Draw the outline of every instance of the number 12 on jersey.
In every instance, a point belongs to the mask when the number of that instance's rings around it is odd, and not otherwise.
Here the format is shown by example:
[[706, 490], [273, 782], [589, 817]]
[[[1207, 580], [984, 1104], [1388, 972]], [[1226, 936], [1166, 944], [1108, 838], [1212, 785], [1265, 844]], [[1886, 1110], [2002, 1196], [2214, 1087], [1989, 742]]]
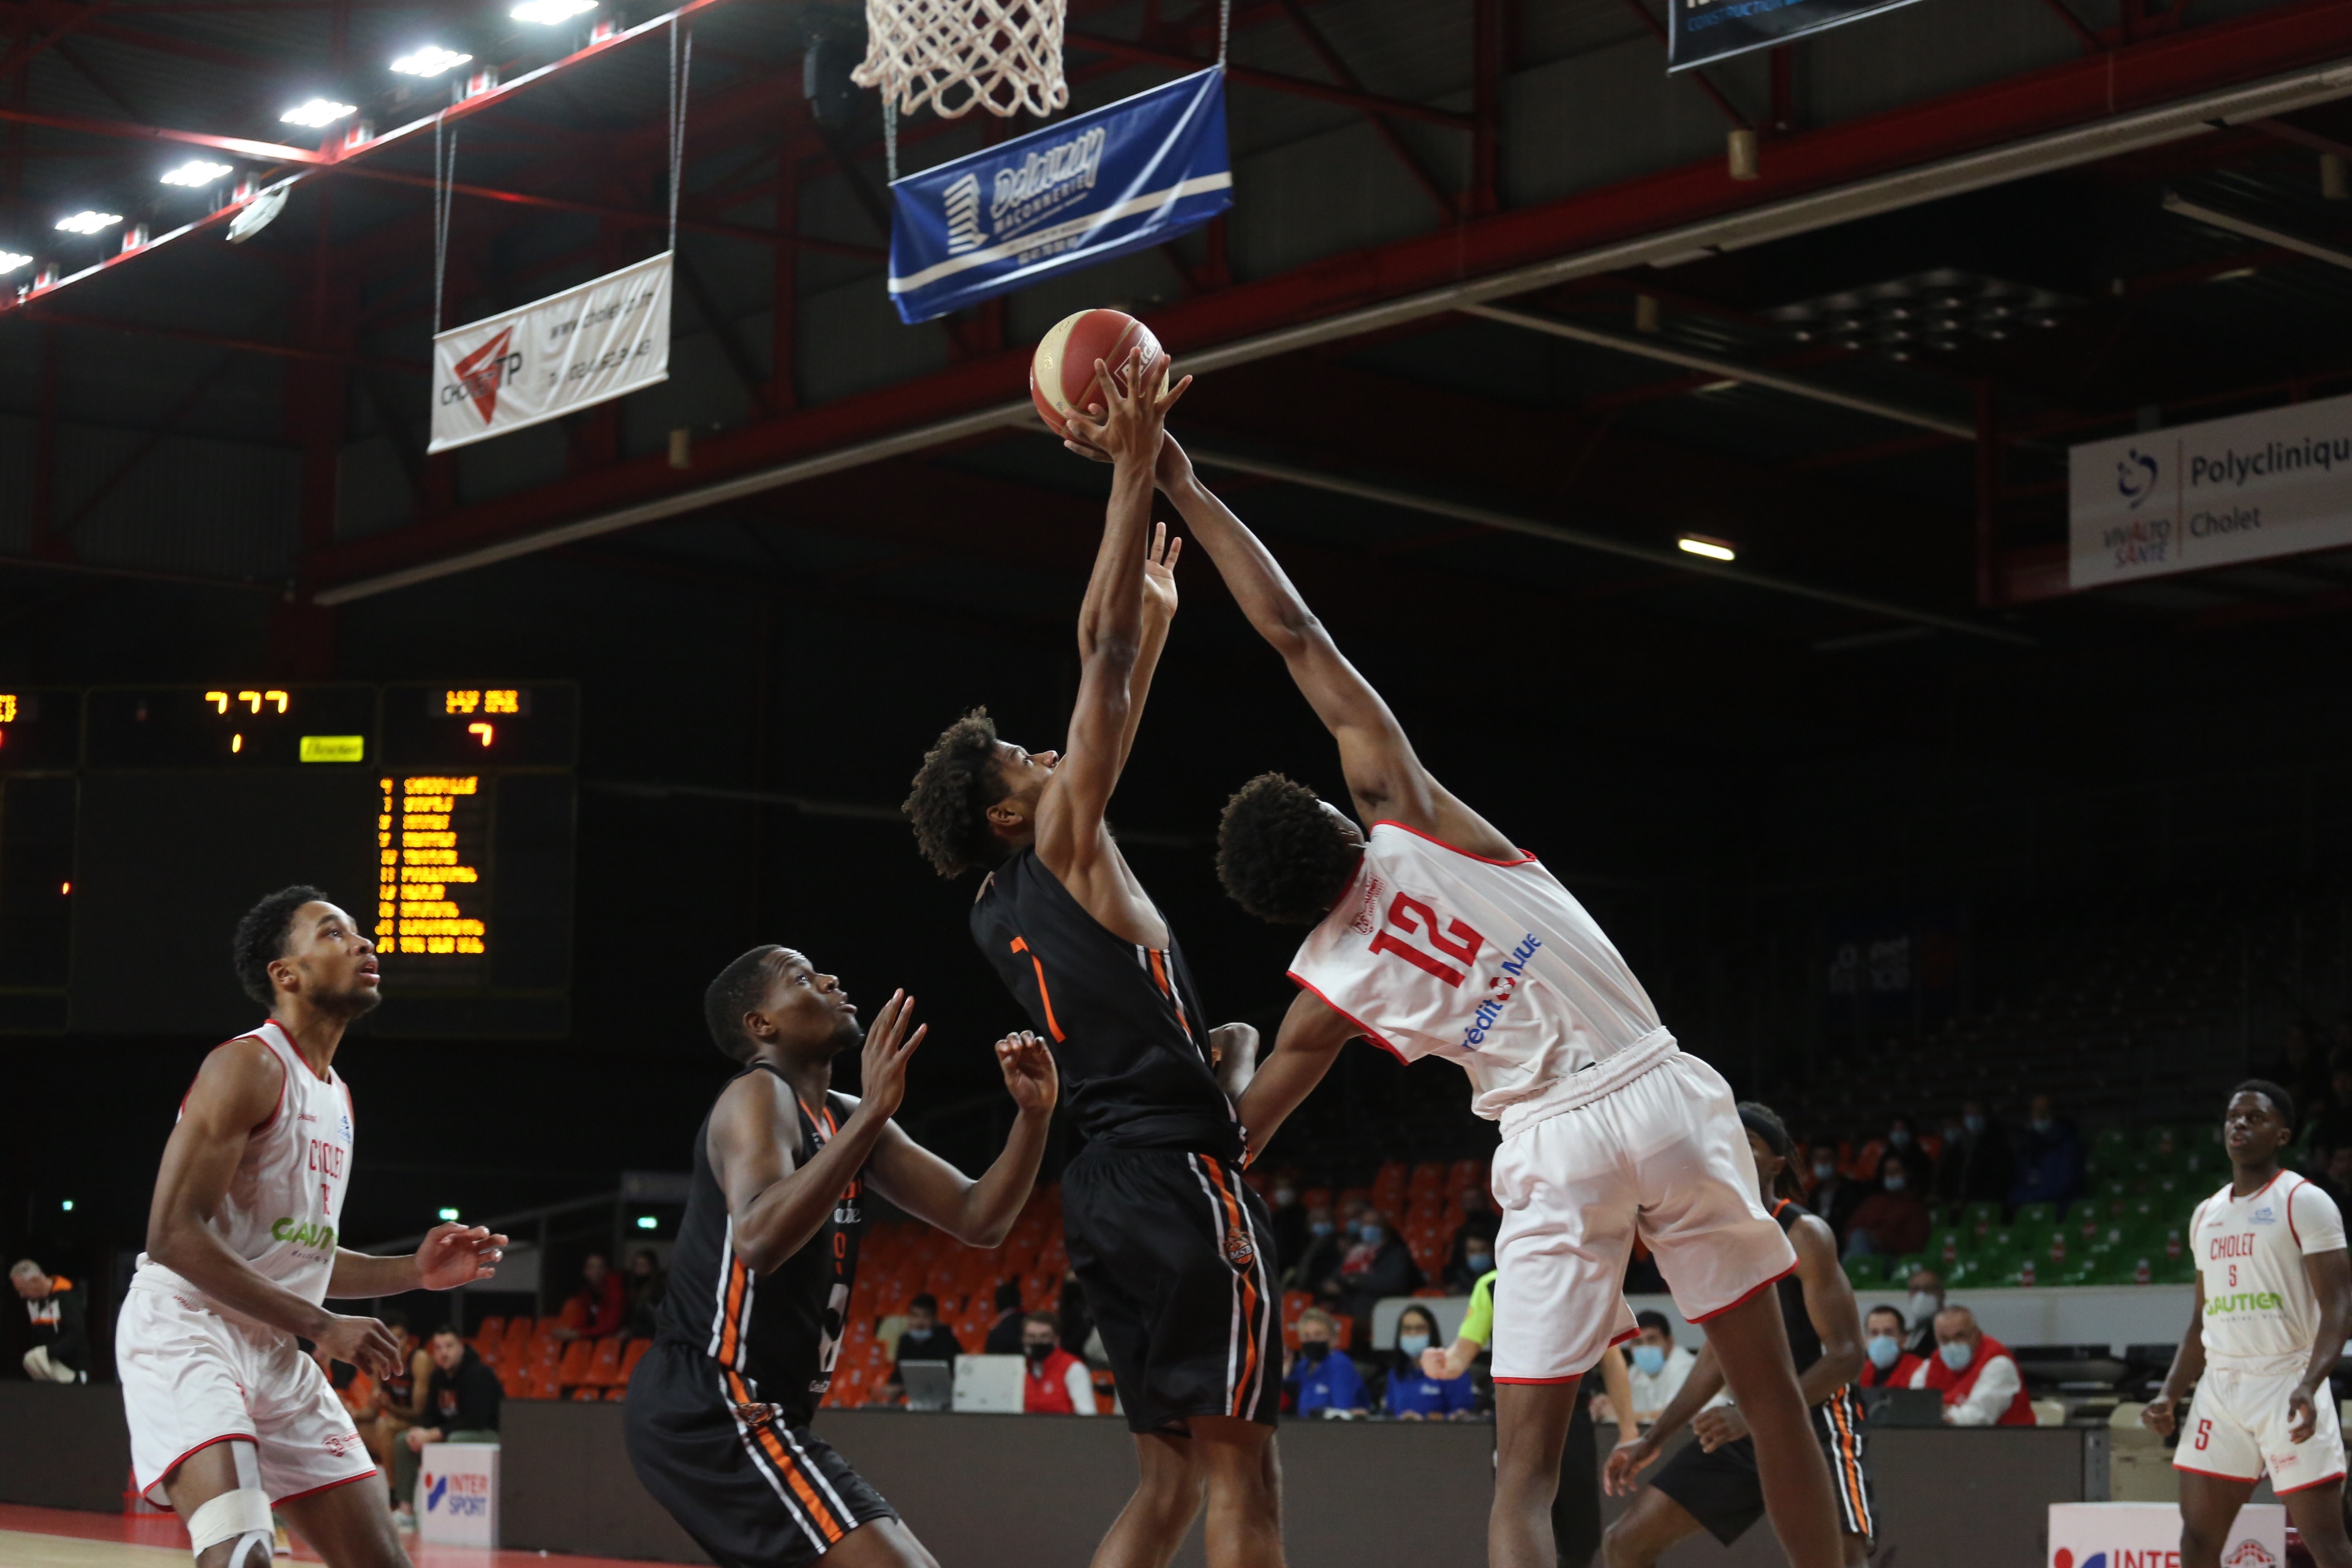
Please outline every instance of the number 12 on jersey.
[[[1461, 986], [1485, 942], [1483, 936], [1459, 919], [1451, 919], [1441, 930], [1439, 915], [1427, 904], [1399, 891], [1388, 908], [1387, 923], [1406, 937], [1420, 937], [1434, 953], [1384, 930], [1375, 933], [1369, 946], [1371, 952], [1392, 954], [1454, 988]], [[1445, 961], [1456, 960], [1461, 967]]]

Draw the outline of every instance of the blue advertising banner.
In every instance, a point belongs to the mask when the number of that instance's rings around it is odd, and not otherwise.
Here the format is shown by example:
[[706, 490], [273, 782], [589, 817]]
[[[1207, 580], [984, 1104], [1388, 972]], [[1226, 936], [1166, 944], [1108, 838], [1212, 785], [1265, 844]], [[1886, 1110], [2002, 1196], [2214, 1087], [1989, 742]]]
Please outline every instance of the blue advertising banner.
[[904, 322], [920, 322], [1035, 281], [1165, 242], [1213, 217], [1231, 205], [1223, 69], [1213, 68], [894, 183], [889, 292]]
[[1914, 3], [1910, 0], [1669, 0], [1669, 71], [1679, 71], [1767, 47]]

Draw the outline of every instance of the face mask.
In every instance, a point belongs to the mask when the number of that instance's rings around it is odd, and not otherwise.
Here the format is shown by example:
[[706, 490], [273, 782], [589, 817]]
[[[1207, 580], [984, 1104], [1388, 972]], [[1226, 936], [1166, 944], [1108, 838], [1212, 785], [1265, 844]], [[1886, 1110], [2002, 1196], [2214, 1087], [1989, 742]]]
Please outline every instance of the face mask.
[[1359, 1234], [1363, 1242], [1372, 1245], [1378, 1245], [1383, 1237], [1383, 1227], [1378, 1224], [1368, 1222], [1360, 1226]]
[[1926, 1322], [1931, 1321], [1935, 1313], [1940, 1310], [1942, 1303], [1938, 1297], [1922, 1292], [1915, 1292], [1909, 1296], [1907, 1303], [1909, 1320], [1914, 1322]]
[[1491, 1254], [1476, 1252], [1465, 1252], [1465, 1260], [1467, 1269], [1474, 1274], [1483, 1274], [1493, 1268], [1493, 1258]]
[[1636, 1369], [1646, 1375], [1655, 1376], [1662, 1371], [1665, 1362], [1665, 1352], [1660, 1346], [1642, 1342], [1633, 1348], [1633, 1359]]
[[1399, 1336], [1399, 1348], [1406, 1356], [1417, 1359], [1431, 1347], [1431, 1336], [1425, 1333], [1406, 1333]]
[[1328, 1220], [1310, 1222], [1309, 1227], [1310, 1235], [1317, 1237], [1326, 1237], [1335, 1234], [1335, 1225]]
[[1964, 1371], [1972, 1363], [1974, 1350], [1969, 1343], [1959, 1340], [1943, 1342], [1938, 1349], [1939, 1356], [1948, 1368], [1956, 1373]]
[[1868, 1341], [1866, 1350], [1869, 1361], [1882, 1373], [1891, 1370], [1900, 1357], [1901, 1344], [1897, 1338], [1890, 1334], [1873, 1335]]
[[1904, 1191], [1907, 1184], [1906, 1179], [1902, 1174], [1887, 1174], [1883, 1178], [1882, 1184], [1885, 1191], [1893, 1194]]
[[1986, 1119], [1979, 1113], [1968, 1113], [1963, 1118], [1963, 1125], [1968, 1134], [1973, 1136], [1981, 1134], [1986, 1129]]
[[2053, 1129], [2054, 1123], [2052, 1119], [2045, 1117], [2032, 1119], [2030, 1124], [2032, 1131], [2038, 1134], [2047, 1134]]
[[1030, 1362], [1043, 1362], [1050, 1356], [1055, 1347], [1050, 1342], [1045, 1344], [1024, 1342], [1024, 1353]]
[[1896, 1148], [1909, 1147], [1913, 1141], [1913, 1135], [1908, 1129], [1897, 1128], [1891, 1131], [1888, 1135], [1888, 1143]]
[[1836, 1167], [1832, 1161], [1824, 1160], [1815, 1162], [1812, 1167], [1813, 1173], [1817, 1182], [1828, 1182], [1835, 1176]]
[[1300, 1352], [1308, 1363], [1318, 1364], [1323, 1362], [1328, 1355], [1330, 1348], [1328, 1342], [1301, 1342]]
[[1276, 1187], [1273, 1193], [1273, 1201], [1277, 1207], [1288, 1206], [1296, 1201], [1297, 1194], [1295, 1189], [1287, 1187]]

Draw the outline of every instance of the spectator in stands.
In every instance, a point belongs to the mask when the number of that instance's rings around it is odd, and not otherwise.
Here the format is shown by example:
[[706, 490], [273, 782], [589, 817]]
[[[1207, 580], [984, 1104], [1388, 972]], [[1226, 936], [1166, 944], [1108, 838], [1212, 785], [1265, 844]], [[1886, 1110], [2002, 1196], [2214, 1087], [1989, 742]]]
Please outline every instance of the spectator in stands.
[[1308, 1238], [1308, 1215], [1300, 1201], [1298, 1174], [1295, 1168], [1286, 1167], [1275, 1173], [1266, 1192], [1272, 1230], [1280, 1273], [1303, 1257]]
[[1908, 1331], [1903, 1312], [1892, 1305], [1878, 1305], [1865, 1315], [1865, 1363], [1859, 1378], [1860, 1385], [1866, 1388], [1884, 1386], [1906, 1387], [1923, 1364], [1921, 1359], [1904, 1349]]
[[1441, 1283], [1451, 1294], [1466, 1295], [1484, 1274], [1493, 1268], [1494, 1244], [1500, 1225], [1485, 1187], [1473, 1183], [1462, 1194], [1463, 1217], [1451, 1243], [1448, 1259], [1441, 1273]]
[[1696, 1354], [1675, 1342], [1669, 1320], [1654, 1310], [1636, 1314], [1638, 1335], [1630, 1349], [1632, 1370], [1630, 1381], [1634, 1427], [1648, 1428], [1681, 1389], [1696, 1360]]
[[326, 1376], [330, 1386], [364, 1436], [365, 1427], [373, 1422], [380, 1402], [380, 1391], [375, 1380], [352, 1363], [336, 1361], [320, 1347], [313, 1345], [310, 1352], [311, 1358]]
[[1024, 1412], [1087, 1415], [1097, 1414], [1092, 1376], [1086, 1363], [1062, 1347], [1060, 1324], [1055, 1313], [1043, 1310], [1027, 1313], [1022, 1320], [1022, 1351], [1024, 1360]]
[[1924, 1199], [1933, 1189], [1933, 1175], [1936, 1163], [1918, 1137], [1912, 1118], [1898, 1115], [1891, 1118], [1885, 1139], [1888, 1152], [1898, 1155], [1904, 1160], [1913, 1191]]
[[1960, 1426], [2034, 1426], [2035, 1420], [2018, 1364], [2006, 1347], [1983, 1333], [1968, 1308], [1955, 1305], [1937, 1313], [1932, 1324], [1937, 1343], [1936, 1358], [1924, 1362], [1910, 1379], [1909, 1387], [1937, 1389], [1943, 1394], [1945, 1423]]
[[1339, 1310], [1355, 1321], [1358, 1341], [1369, 1343], [1371, 1310], [1381, 1298], [1408, 1295], [1421, 1284], [1422, 1275], [1406, 1245], [1392, 1235], [1381, 1216], [1366, 1207], [1358, 1223], [1359, 1241], [1339, 1269], [1338, 1300]]
[[1852, 1215], [1868, 1193], [1864, 1185], [1842, 1174], [1838, 1167], [1836, 1139], [1818, 1136], [1811, 1142], [1811, 1182], [1804, 1200], [1805, 1205], [1825, 1221], [1843, 1245]]
[[667, 1278], [655, 1250], [641, 1247], [631, 1258], [625, 1284], [624, 1331], [632, 1339], [652, 1339], [657, 1327], [660, 1307], [666, 1292]]
[[1023, 1354], [1024, 1342], [1024, 1319], [1018, 1279], [1007, 1279], [998, 1282], [993, 1301], [999, 1316], [987, 1331], [982, 1351], [989, 1354]]
[[2014, 1182], [2015, 1161], [2007, 1133], [1980, 1101], [1965, 1101], [1957, 1131], [1948, 1131], [1944, 1155], [1939, 1163], [1935, 1194], [1938, 1202], [1955, 1205], [1978, 1202], [2002, 1202], [2007, 1200]]
[[1870, 1255], [1899, 1256], [1918, 1251], [1926, 1246], [1932, 1226], [1929, 1211], [1913, 1181], [1906, 1159], [1890, 1149], [1880, 1163], [1879, 1188], [1854, 1208], [1843, 1254], [1848, 1258]]
[[1933, 1358], [1937, 1350], [1933, 1319], [1942, 1310], [1946, 1299], [1946, 1288], [1939, 1275], [1930, 1268], [1915, 1269], [1907, 1279], [1907, 1321], [1913, 1326], [1904, 1347], [1905, 1352], [1922, 1361]]
[[1307, 1237], [1303, 1250], [1294, 1261], [1285, 1255], [1286, 1266], [1282, 1282], [1286, 1289], [1313, 1290], [1335, 1275], [1345, 1255], [1346, 1244], [1339, 1236], [1333, 1211], [1327, 1204], [1309, 1206], [1306, 1215]]
[[555, 1337], [564, 1341], [604, 1338], [622, 1331], [624, 1324], [625, 1298], [622, 1279], [610, 1269], [608, 1259], [601, 1253], [591, 1253], [583, 1261], [582, 1285], [565, 1303], [559, 1324], [552, 1331]]
[[397, 1307], [383, 1310], [379, 1317], [397, 1341], [400, 1371], [379, 1381], [375, 1417], [359, 1427], [366, 1451], [380, 1464], [393, 1464], [406, 1431], [423, 1421], [425, 1394], [435, 1367], [429, 1351], [412, 1335], [404, 1315]]
[[1454, 1378], [1442, 1380], [1430, 1376], [1423, 1363], [1423, 1353], [1437, 1344], [1437, 1323], [1433, 1312], [1421, 1305], [1412, 1305], [1400, 1314], [1393, 1348], [1387, 1359], [1384, 1404], [1387, 1415], [1398, 1420], [1463, 1420], [1475, 1414], [1476, 1397], [1472, 1377], [1467, 1371]]
[[1318, 1307], [1303, 1311], [1297, 1322], [1298, 1351], [1286, 1356], [1285, 1388], [1292, 1397], [1294, 1413], [1306, 1417], [1334, 1412], [1343, 1415], [1362, 1416], [1369, 1413], [1369, 1398], [1352, 1358], [1337, 1348], [1337, 1324], [1332, 1316]]
[[1075, 1268], [1068, 1267], [1059, 1286], [1056, 1315], [1061, 1324], [1063, 1348], [1091, 1363], [1107, 1361], [1096, 1336], [1096, 1325]]
[[952, 1364], [963, 1350], [950, 1329], [939, 1321], [937, 1298], [927, 1291], [916, 1296], [910, 1303], [908, 1325], [898, 1338], [888, 1386], [894, 1394], [903, 1391], [903, 1381], [898, 1369], [908, 1362]]
[[64, 1277], [48, 1275], [37, 1261], [27, 1258], [17, 1261], [11, 1268], [11, 1283], [26, 1305], [33, 1343], [21, 1358], [24, 1370], [32, 1380], [68, 1384], [87, 1383], [89, 1364], [86, 1294]]
[[436, 1327], [428, 1342], [433, 1369], [425, 1401], [427, 1424], [410, 1427], [394, 1449], [394, 1491], [402, 1508], [412, 1519], [421, 1449], [429, 1444], [441, 1442], [498, 1444], [503, 1392], [497, 1377], [448, 1325]]
[[2084, 1162], [2082, 1144], [2073, 1124], [2058, 1120], [2049, 1095], [2036, 1093], [2029, 1103], [2029, 1123], [2018, 1137], [2018, 1177], [2007, 1198], [2012, 1207], [2032, 1203], [2052, 1203], [2061, 1214], [2080, 1192]]

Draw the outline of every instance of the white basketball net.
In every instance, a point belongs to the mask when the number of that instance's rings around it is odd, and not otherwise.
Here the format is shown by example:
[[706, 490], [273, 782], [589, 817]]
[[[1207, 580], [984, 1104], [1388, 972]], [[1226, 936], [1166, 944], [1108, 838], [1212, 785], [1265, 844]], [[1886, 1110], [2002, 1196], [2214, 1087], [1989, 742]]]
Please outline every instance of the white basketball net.
[[1066, 0], [866, 0], [869, 51], [850, 79], [861, 87], [878, 89], [894, 115], [911, 114], [927, 104], [943, 118], [959, 118], [977, 106], [1003, 118], [1025, 110], [1041, 119], [1066, 106], [1069, 95], [1062, 66]]

